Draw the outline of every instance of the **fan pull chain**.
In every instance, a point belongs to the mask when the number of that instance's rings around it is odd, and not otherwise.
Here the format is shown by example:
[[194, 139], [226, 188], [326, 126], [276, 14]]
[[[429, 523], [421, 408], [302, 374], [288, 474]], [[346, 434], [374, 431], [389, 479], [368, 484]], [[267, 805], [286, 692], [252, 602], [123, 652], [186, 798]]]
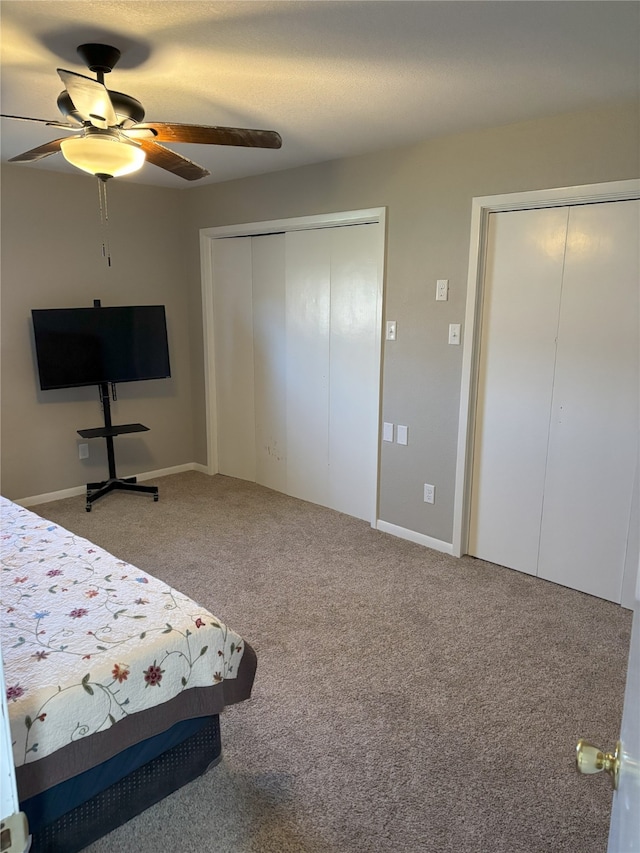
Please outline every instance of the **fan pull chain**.
[[102, 242], [102, 253], [107, 261], [107, 265], [111, 268], [111, 259], [109, 241], [109, 223], [107, 193], [107, 182], [105, 178], [98, 177], [99, 205], [103, 241]]

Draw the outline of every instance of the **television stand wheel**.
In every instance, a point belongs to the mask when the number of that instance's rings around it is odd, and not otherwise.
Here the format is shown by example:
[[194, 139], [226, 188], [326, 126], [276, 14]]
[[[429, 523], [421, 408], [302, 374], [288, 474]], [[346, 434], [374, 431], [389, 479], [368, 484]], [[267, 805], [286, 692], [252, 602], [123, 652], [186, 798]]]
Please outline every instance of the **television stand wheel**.
[[88, 503], [86, 505], [86, 512], [91, 512], [91, 505], [92, 504]]
[[153, 496], [154, 503], [155, 501], [156, 503], [159, 499], [159, 494], [157, 493], [156, 492]]

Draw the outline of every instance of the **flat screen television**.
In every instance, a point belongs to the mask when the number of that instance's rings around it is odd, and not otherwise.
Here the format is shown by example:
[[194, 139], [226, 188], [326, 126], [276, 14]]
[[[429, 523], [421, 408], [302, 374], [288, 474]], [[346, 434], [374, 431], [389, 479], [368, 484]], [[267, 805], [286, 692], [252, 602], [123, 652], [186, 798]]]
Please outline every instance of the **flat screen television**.
[[109, 383], [115, 383], [166, 378], [170, 376], [170, 368], [165, 311], [164, 305], [104, 307], [60, 309], [33, 309], [32, 314], [40, 388], [46, 390]]

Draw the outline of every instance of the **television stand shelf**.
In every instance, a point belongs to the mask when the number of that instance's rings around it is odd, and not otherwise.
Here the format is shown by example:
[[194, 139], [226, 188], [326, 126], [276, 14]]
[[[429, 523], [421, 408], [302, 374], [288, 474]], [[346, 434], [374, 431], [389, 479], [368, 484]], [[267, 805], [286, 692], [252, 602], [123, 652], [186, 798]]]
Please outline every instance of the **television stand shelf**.
[[114, 436], [124, 434], [148, 431], [149, 428], [139, 423], [134, 424], [114, 425], [108, 427], [104, 427], [85, 429], [77, 431], [80, 436], [84, 438], [94, 438]]
[[149, 428], [140, 423], [119, 425], [112, 425], [111, 418], [108, 383], [101, 383], [100, 390], [105, 423], [104, 427], [76, 430], [82, 438], [105, 438], [107, 446], [109, 477], [106, 481], [86, 484], [86, 511], [90, 512], [93, 504], [96, 500], [114, 490], [131, 491], [152, 494], [154, 501], [159, 501], [159, 492], [158, 487], [138, 484], [136, 477], [118, 478], [116, 472], [113, 438], [118, 435], [148, 431]]

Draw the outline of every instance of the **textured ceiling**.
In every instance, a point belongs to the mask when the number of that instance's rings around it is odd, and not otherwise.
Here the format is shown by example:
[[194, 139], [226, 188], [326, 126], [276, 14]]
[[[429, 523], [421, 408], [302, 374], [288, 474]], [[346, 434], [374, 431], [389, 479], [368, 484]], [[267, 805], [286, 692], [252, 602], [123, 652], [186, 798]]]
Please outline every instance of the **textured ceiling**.
[[[118, 0], [71, 2], [64, 0], [6, 0], [0, 3], [2, 113], [57, 120], [56, 98], [62, 88], [56, 67], [90, 75], [75, 52], [77, 44], [94, 41], [110, 43], [122, 50], [122, 59], [105, 83], [142, 101], [148, 120], [224, 125], [278, 130], [284, 146], [276, 151], [197, 145], [175, 145], [175, 150], [211, 170], [211, 176], [192, 185], [148, 163], [138, 175], [120, 180], [179, 187], [214, 182], [398, 146], [432, 137], [570, 111], [596, 108], [608, 102], [640, 97], [640, 3], [630, 0], [561, 0], [541, 2], [526, 0], [477, 0], [344, 2], [340, 0], [197, 2]], [[2, 161], [61, 135], [56, 129], [37, 124], [2, 119]], [[74, 171], [58, 153], [35, 164], [23, 164], [20, 168]]]

